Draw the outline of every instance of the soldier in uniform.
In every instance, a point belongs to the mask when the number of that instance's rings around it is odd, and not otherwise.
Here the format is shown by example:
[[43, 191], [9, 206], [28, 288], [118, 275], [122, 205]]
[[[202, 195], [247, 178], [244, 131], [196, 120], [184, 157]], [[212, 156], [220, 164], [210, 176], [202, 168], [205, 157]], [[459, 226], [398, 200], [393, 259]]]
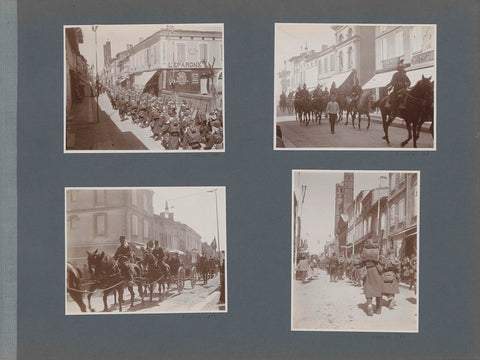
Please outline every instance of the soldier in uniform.
[[333, 253], [329, 260], [329, 266], [330, 282], [334, 282], [338, 281], [336, 279], [338, 263], [338, 259], [336, 255], [336, 253]]
[[395, 305], [394, 299], [395, 295], [399, 293], [399, 287], [398, 282], [400, 278], [400, 262], [397, 257], [396, 257], [392, 248], [387, 248], [387, 255], [383, 261], [383, 270], [382, 277], [383, 283], [382, 292], [387, 298], [388, 308], [392, 310]]
[[114, 255], [114, 259], [118, 260], [120, 257], [124, 256], [131, 261], [132, 257], [132, 251], [125, 237], [126, 236], [120, 236], [119, 241], [120, 241], [120, 245], [117, 249]]
[[358, 78], [355, 77], [354, 84], [352, 87], [351, 91], [351, 95], [356, 105], [357, 103], [358, 105], [358, 98], [359, 100], [361, 93], [362, 95], [362, 89], [360, 85], [359, 86], [359, 82]]
[[116, 264], [120, 270], [121, 274], [125, 278], [130, 280], [130, 275], [128, 269], [129, 263], [133, 262], [133, 252], [128, 243], [125, 236], [120, 236], [119, 241], [120, 241], [120, 245], [117, 249], [114, 255], [114, 259], [118, 262]]
[[386, 86], [389, 91], [393, 88], [393, 90], [389, 97], [391, 109], [390, 115], [391, 119], [395, 119], [398, 114], [400, 101], [400, 92], [408, 88], [411, 84], [410, 80], [406, 74], [404, 61], [401, 58], [398, 63], [397, 70], [392, 77], [391, 81]]

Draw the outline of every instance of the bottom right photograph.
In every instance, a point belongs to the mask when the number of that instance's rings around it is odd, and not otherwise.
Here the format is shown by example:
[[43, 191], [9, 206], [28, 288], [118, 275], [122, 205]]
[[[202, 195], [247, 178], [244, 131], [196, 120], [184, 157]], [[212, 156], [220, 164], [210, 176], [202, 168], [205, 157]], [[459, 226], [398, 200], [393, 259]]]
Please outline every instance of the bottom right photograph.
[[418, 332], [419, 275], [420, 171], [384, 171], [292, 170], [292, 269], [291, 292], [291, 327], [293, 331]]

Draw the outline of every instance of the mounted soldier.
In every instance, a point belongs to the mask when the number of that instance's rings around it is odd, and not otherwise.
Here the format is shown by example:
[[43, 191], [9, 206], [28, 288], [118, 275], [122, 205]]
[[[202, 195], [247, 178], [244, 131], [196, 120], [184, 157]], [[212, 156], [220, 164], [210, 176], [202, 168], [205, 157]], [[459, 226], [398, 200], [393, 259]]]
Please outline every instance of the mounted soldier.
[[411, 84], [411, 82], [406, 74], [405, 68], [407, 67], [404, 63], [404, 59], [400, 59], [398, 63], [397, 70], [393, 75], [390, 83], [386, 85], [387, 90], [389, 91], [393, 88], [389, 98], [390, 100], [390, 108], [391, 106], [390, 116], [393, 121], [398, 114], [399, 108], [401, 104], [403, 90], [406, 90]]
[[359, 83], [359, 81], [357, 77], [355, 77], [354, 84], [351, 89], [351, 95], [356, 105], [358, 102], [358, 100], [360, 96], [362, 93], [362, 89]]

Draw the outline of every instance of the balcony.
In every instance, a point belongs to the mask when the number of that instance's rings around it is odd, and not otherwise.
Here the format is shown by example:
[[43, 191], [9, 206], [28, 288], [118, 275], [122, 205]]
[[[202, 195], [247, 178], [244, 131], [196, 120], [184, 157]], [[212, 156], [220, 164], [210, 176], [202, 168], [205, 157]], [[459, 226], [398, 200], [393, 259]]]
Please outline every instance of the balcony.
[[399, 56], [388, 59], [382, 60], [381, 59], [382, 68], [383, 70], [387, 70], [394, 69], [396, 68], [400, 59], [400, 56]]

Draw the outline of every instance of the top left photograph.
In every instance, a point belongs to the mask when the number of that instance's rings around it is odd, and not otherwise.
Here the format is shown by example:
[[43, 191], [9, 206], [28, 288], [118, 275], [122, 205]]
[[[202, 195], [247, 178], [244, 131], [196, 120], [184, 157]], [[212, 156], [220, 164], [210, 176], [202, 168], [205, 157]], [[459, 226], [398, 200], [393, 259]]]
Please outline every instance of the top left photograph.
[[224, 125], [224, 24], [158, 24], [151, 25], [64, 25], [64, 153], [121, 152], [225, 152]]

